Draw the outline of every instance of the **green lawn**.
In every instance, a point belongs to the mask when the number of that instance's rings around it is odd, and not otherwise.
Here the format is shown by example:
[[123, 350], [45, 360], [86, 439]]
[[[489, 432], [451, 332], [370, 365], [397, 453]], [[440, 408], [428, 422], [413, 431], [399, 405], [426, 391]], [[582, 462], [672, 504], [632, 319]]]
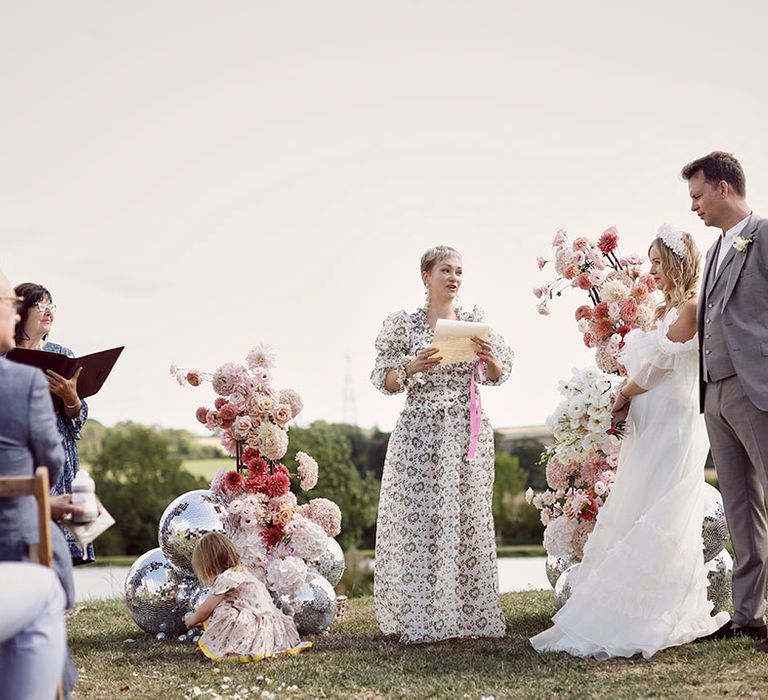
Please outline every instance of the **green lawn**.
[[395, 639], [381, 636], [376, 626], [371, 597], [351, 600], [345, 620], [332, 626], [330, 634], [315, 639], [315, 648], [298, 656], [264, 661], [254, 664], [216, 664], [195, 653], [191, 644], [159, 642], [136, 627], [119, 601], [81, 604], [69, 623], [74, 658], [81, 671], [77, 692], [78, 700], [101, 698], [192, 698], [198, 688], [202, 698], [259, 698], [264, 690], [277, 698], [497, 698], [709, 698], [717, 696], [768, 697], [768, 677], [765, 656], [755, 653], [749, 640], [691, 645], [659, 653], [649, 662], [641, 658], [603, 662], [575, 659], [564, 654], [539, 656], [528, 646], [528, 637], [546, 627], [553, 610], [551, 591], [502, 595], [502, 602], [507, 620], [507, 637], [496, 640], [466, 640], [404, 647]]

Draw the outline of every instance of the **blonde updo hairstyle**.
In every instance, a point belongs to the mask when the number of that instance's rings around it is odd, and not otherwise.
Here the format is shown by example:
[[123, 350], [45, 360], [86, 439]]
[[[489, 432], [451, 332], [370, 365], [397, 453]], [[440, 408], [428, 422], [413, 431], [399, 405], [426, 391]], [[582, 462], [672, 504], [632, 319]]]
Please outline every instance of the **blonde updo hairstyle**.
[[701, 262], [701, 257], [698, 247], [690, 234], [686, 232], [681, 232], [682, 241], [685, 247], [685, 254], [679, 257], [664, 241], [661, 237], [656, 237], [649, 248], [655, 246], [658, 252], [664, 274], [673, 282], [674, 286], [672, 290], [664, 291], [665, 304], [657, 309], [655, 315], [656, 320], [662, 317], [667, 309], [679, 306], [696, 295], [699, 287]]
[[423, 282], [424, 280], [424, 273], [429, 274], [437, 263], [448, 258], [453, 257], [461, 258], [461, 254], [452, 247], [442, 245], [430, 248], [422, 255], [420, 267]]

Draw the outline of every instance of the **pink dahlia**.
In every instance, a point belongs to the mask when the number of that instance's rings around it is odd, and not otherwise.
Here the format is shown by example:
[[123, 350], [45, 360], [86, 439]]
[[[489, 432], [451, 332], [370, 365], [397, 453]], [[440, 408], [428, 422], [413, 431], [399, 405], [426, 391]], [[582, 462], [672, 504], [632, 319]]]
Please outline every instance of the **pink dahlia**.
[[615, 228], [611, 227], [602, 234], [598, 240], [598, 246], [602, 253], [606, 254], [606, 255], [615, 250], [618, 244], [618, 234]]
[[245, 484], [243, 477], [235, 470], [231, 470], [226, 473], [224, 479], [224, 489], [231, 493], [236, 493], [244, 490]]
[[312, 489], [317, 484], [318, 478], [318, 464], [312, 457], [303, 452], [296, 452], [296, 458], [298, 465], [298, 472], [302, 490], [307, 491]]

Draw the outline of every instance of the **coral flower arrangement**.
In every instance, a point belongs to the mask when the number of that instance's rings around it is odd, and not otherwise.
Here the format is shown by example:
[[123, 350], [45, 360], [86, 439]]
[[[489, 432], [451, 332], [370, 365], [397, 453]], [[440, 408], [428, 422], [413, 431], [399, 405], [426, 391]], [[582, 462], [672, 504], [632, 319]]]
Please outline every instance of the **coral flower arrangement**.
[[[540, 300], [536, 308], [541, 315], [549, 314], [549, 301], [571, 286], [586, 291], [591, 303], [579, 306], [575, 313], [578, 329], [587, 347], [596, 349], [596, 364], [605, 372], [620, 372], [618, 356], [624, 344], [624, 338], [634, 328], [645, 328], [652, 322], [655, 302], [651, 294], [656, 290], [652, 276], [641, 272], [642, 258], [635, 255], [620, 257], [618, 250], [618, 231], [612, 227], [603, 232], [596, 243], [584, 237], [578, 237], [570, 244], [563, 229], [557, 232], [552, 244], [555, 250], [554, 265], [557, 276], [553, 282], [534, 289], [534, 295]], [[549, 261], [539, 256], [537, 260], [539, 269], [543, 269]]]
[[209, 381], [217, 395], [212, 407], [199, 407], [196, 412], [197, 419], [210, 430], [219, 432], [222, 446], [237, 460], [233, 470], [220, 469], [212, 479], [210, 490], [227, 508], [229, 534], [239, 551], [243, 562], [277, 595], [296, 593], [304, 583], [309, 565], [326, 551], [329, 537], [334, 537], [341, 532], [341, 511], [334, 502], [323, 498], [312, 499], [301, 507], [291, 489], [292, 478], [303, 491], [310, 491], [318, 481], [318, 463], [304, 452], [297, 452], [295, 475], [282, 461], [288, 449], [288, 424], [302, 411], [303, 403], [298, 393], [291, 389], [276, 390], [272, 383], [272, 371], [275, 366], [275, 355], [267, 345], [258, 345], [248, 353], [245, 366], [227, 362], [212, 373], [171, 367], [171, 373], [180, 384], [197, 387]]

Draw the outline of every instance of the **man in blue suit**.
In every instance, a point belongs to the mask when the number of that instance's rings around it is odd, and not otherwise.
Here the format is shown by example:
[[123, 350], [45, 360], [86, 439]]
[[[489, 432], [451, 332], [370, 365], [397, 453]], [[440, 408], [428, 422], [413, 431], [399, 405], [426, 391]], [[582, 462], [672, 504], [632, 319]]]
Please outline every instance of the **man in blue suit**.
[[[0, 476], [31, 476], [37, 466], [46, 466], [49, 470], [50, 483], [56, 483], [64, 461], [64, 453], [47, 381], [39, 369], [11, 362], [0, 355]], [[37, 505], [34, 496], [0, 498], [0, 561], [22, 561], [28, 557], [29, 545], [38, 543]], [[17, 312], [18, 301], [7, 277], [0, 271], [0, 352], [5, 353], [14, 348], [14, 328], [19, 319]], [[74, 588], [70, 554], [66, 541], [58, 527], [52, 527], [52, 535], [55, 569], [64, 592], [67, 608], [74, 605]], [[76, 511], [68, 503], [69, 495], [52, 499], [52, 516], [60, 519], [67, 512]], [[75, 667], [68, 654], [64, 672], [64, 685], [68, 695], [77, 678]]]

